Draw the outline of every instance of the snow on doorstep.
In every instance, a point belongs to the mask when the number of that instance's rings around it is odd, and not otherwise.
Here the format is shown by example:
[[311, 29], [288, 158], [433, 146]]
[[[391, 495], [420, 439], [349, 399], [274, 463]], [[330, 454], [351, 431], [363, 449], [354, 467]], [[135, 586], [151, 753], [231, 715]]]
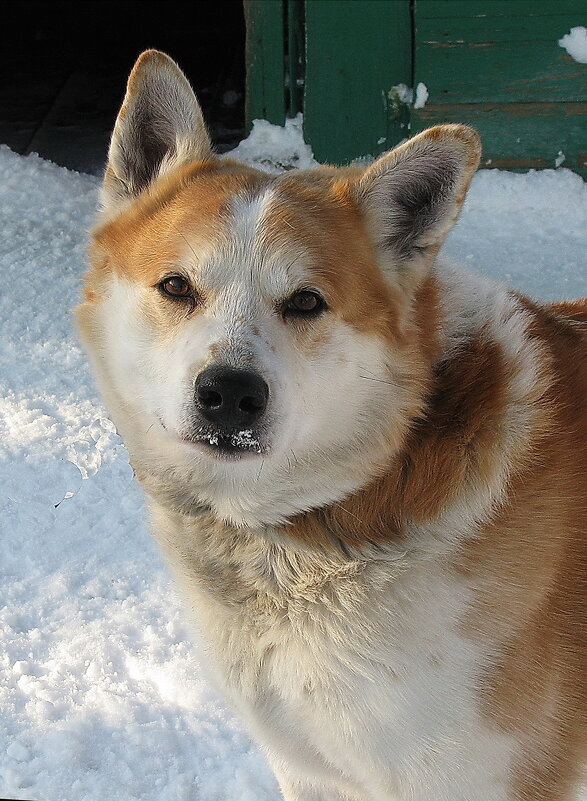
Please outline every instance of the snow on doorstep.
[[574, 60], [580, 63], [587, 63], [587, 28], [582, 26], [572, 27], [569, 33], [562, 37], [558, 42], [559, 46], [563, 47]]
[[[97, 179], [73, 173], [32, 156], [22, 158], [0, 147], [0, 275], [0, 323], [0, 594], [0, 797], [41, 801], [266, 801], [279, 801], [277, 786], [260, 752], [208, 683], [197, 636], [187, 629], [176, 593], [148, 532], [141, 493], [133, 477], [126, 451], [96, 395], [89, 370], [74, 333], [70, 310], [78, 301], [85, 264], [86, 235], [96, 202]], [[566, 169], [519, 175], [489, 170], [476, 175], [462, 218], [443, 250], [446, 256], [507, 281], [540, 298], [570, 297], [587, 293], [587, 185]], [[293, 120], [283, 129], [258, 121], [251, 136], [232, 154], [274, 171], [286, 166], [314, 164], [311, 151], [302, 141], [301, 121]]]

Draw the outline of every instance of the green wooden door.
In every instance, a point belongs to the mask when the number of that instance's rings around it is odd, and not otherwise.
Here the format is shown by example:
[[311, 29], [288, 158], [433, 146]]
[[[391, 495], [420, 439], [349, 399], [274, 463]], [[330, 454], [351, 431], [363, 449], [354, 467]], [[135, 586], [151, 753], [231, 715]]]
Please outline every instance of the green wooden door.
[[304, 105], [304, 131], [318, 161], [344, 163], [357, 157], [374, 156], [392, 147], [408, 135], [408, 108], [401, 103], [401, 91], [394, 87], [411, 85], [412, 55], [410, 0], [305, 0], [306, 61]]
[[[587, 0], [304, 0], [246, 0], [248, 31], [248, 119], [259, 116], [280, 124], [303, 104], [305, 137], [320, 162], [341, 163], [376, 155], [423, 128], [443, 122], [465, 122], [479, 129], [484, 143], [483, 166], [516, 169], [553, 167], [562, 163], [587, 177], [587, 65], [575, 59], [557, 42], [574, 27], [587, 27]], [[303, 84], [303, 98], [298, 96], [298, 84]], [[409, 102], [417, 87], [417, 102]]]
[[246, 116], [249, 126], [253, 119], [264, 119], [274, 124], [283, 125], [286, 111], [284, 88], [284, 43], [283, 36], [284, 14], [284, 0], [245, 0], [244, 7], [247, 34], [246, 39], [246, 65], [247, 71]]

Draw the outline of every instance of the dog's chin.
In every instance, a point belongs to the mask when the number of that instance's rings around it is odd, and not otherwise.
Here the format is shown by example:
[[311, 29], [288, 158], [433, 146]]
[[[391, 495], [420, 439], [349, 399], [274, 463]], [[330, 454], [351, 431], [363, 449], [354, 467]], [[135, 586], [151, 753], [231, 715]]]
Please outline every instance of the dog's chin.
[[235, 463], [250, 460], [261, 459], [269, 455], [272, 451], [265, 437], [251, 429], [229, 432], [216, 431], [202, 426], [197, 428], [189, 427], [185, 429], [172, 427], [165, 424], [161, 413], [156, 413], [156, 418], [163, 432], [190, 451], [211, 461], [229, 463]]
[[208, 430], [200, 430], [179, 436], [182, 441], [188, 446], [206, 458], [216, 461], [227, 462], [237, 462], [245, 460], [262, 458], [269, 453], [267, 445], [260, 440], [251, 429], [230, 433], [225, 433]]

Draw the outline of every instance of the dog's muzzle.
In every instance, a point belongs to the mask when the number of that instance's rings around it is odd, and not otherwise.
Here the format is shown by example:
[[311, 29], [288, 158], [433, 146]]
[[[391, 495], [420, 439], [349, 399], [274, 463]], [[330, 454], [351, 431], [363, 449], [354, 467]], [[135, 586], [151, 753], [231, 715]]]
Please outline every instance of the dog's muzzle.
[[269, 396], [269, 387], [263, 378], [253, 371], [236, 369], [228, 366], [217, 365], [208, 368], [199, 374], [195, 382], [195, 403], [202, 425], [198, 426], [194, 436], [198, 441], [206, 443], [213, 448], [225, 452], [261, 452], [258, 432], [267, 407]]

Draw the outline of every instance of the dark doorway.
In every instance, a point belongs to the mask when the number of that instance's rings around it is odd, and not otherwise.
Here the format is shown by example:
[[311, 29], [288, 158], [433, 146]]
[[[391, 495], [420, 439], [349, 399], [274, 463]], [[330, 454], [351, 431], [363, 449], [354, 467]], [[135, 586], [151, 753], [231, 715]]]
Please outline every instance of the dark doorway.
[[23, 154], [33, 152], [70, 169], [97, 174], [103, 168], [111, 129], [124, 94], [126, 79], [136, 57], [144, 49], [154, 47], [165, 51], [179, 63], [196, 90], [217, 149], [222, 152], [236, 145], [244, 135], [245, 49], [245, 28], [242, 2], [238, 0], [196, 0], [189, 2], [28, 2], [5, 4], [0, 35], [0, 142]]

